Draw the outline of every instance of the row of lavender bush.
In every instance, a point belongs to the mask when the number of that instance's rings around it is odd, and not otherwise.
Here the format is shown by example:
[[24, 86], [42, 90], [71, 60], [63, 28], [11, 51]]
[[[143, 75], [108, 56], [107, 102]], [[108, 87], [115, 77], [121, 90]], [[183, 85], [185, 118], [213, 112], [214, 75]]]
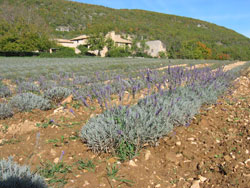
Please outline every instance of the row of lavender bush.
[[[103, 151], [107, 152], [114, 151], [120, 146], [121, 142], [125, 142], [139, 148], [146, 143], [151, 144], [156, 144], [159, 139], [170, 132], [174, 126], [184, 125], [188, 125], [190, 121], [199, 111], [201, 105], [215, 102], [218, 96], [222, 94], [230, 86], [230, 82], [236, 77], [239, 69], [224, 73], [221, 68], [214, 72], [207, 68], [190, 70], [185, 71], [179, 68], [177, 69], [169, 69], [167, 70], [169, 77], [167, 78], [169, 90], [161, 90], [159, 86], [159, 92], [148, 96], [140, 101], [135, 105], [130, 107], [124, 106], [115, 107], [104, 112], [104, 113], [92, 118], [82, 127], [81, 134], [82, 140], [95, 152], [99, 152]], [[184, 82], [186, 86], [182, 86]]]
[[96, 99], [101, 107], [107, 109], [109, 105], [108, 104], [111, 100], [111, 96], [115, 94], [119, 96], [119, 100], [122, 102], [125, 92], [129, 92], [134, 97], [141, 89], [148, 88], [149, 94], [155, 90], [159, 90], [162, 86], [166, 87], [170, 82], [173, 86], [181, 83], [185, 80], [176, 77], [177, 73], [185, 77], [191, 78], [193, 74], [191, 70], [188, 74], [184, 69], [178, 67], [176, 68], [169, 68], [164, 71], [158, 71], [146, 70], [138, 72], [136, 77], [131, 77], [133, 76], [126, 77], [122, 75], [117, 75], [113, 77], [110, 77], [108, 82], [104, 82], [108, 76], [104, 74], [96, 74], [95, 81], [90, 83], [87, 77], [65, 74], [53, 75], [53, 80], [48, 80], [43, 76], [39, 77], [38, 81], [30, 79], [28, 80], [16, 80], [16, 89], [15, 94], [12, 98], [10, 90], [5, 84], [0, 84], [0, 98], [9, 98], [9, 104], [0, 104], [0, 119], [10, 117], [13, 113], [13, 111], [28, 111], [37, 108], [37, 109], [46, 110], [51, 108], [50, 102], [53, 101], [58, 103], [64, 98], [73, 93], [75, 99], [81, 101], [86, 106], [90, 106], [87, 102], [88, 98], [92, 101]]
[[[0, 120], [9, 117], [13, 114], [13, 111], [28, 111], [37, 108], [37, 109], [46, 110], [51, 108], [51, 101], [58, 102], [72, 93], [75, 100], [81, 101], [87, 108], [90, 104], [87, 103], [88, 99], [92, 100], [96, 99], [101, 107], [107, 109], [113, 95], [118, 95], [121, 102], [125, 96], [125, 92], [127, 92], [134, 97], [142, 89], [147, 88], [148, 92], [148, 95], [153, 92], [158, 91], [163, 87], [171, 86], [169, 87], [175, 87], [184, 83], [188, 80], [195, 79], [199, 75], [195, 73], [200, 69], [195, 69], [188, 71], [184, 71], [182, 67], [170, 68], [162, 71], [150, 70], [139, 71], [135, 77], [130, 76], [118, 75], [111, 77], [107, 76], [104, 72], [103, 74], [95, 73], [95, 82], [90, 82], [86, 76], [79, 76], [72, 74], [70, 75], [65, 73], [57, 75], [55, 74], [51, 75], [53, 80], [47, 80], [44, 76], [40, 76], [38, 80], [31, 80], [33, 79], [25, 80], [21, 79], [16, 81], [16, 90], [14, 95], [11, 99], [11, 93], [8, 87], [0, 82], [0, 98], [9, 98], [9, 104], [0, 103]], [[107, 82], [104, 82], [107, 78], [111, 79]], [[207, 71], [208, 69], [202, 69]]]

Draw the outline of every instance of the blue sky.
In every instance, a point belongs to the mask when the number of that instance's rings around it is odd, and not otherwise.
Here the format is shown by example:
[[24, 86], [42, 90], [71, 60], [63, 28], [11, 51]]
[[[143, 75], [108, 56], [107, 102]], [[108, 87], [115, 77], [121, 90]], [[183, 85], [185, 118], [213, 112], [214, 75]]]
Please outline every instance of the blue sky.
[[234, 30], [250, 38], [250, 0], [123, 0], [125, 1], [119, 0], [75, 0], [75, 1], [92, 4], [101, 5], [112, 8], [121, 9], [125, 8], [128, 9], [140, 9], [154, 11], [168, 14], [172, 14], [182, 16], [190, 17], [214, 23]]

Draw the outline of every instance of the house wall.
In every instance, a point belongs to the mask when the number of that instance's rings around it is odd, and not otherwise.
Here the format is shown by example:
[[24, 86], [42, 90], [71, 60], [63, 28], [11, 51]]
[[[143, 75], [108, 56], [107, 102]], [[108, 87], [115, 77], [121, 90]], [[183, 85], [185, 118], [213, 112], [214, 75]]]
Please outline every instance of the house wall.
[[120, 47], [124, 47], [129, 46], [127, 47], [131, 48], [131, 44], [123, 43], [116, 42], [116, 44], [115, 42], [116, 46]]
[[59, 42], [58, 44], [65, 47], [75, 48], [77, 46], [73, 43], [67, 43]]
[[87, 45], [87, 39], [84, 39], [80, 40], [73, 40], [75, 46], [83, 45]]
[[149, 55], [153, 57], [157, 57], [159, 56], [159, 52], [164, 51], [165, 53], [166, 49], [165, 46], [161, 41], [157, 40], [155, 41], [149, 41], [145, 43], [149, 46], [149, 49], [145, 51], [149, 54]]
[[101, 57], [105, 57], [106, 53], [108, 52], [108, 48], [106, 46], [103, 48], [104, 49], [100, 51], [100, 53]]

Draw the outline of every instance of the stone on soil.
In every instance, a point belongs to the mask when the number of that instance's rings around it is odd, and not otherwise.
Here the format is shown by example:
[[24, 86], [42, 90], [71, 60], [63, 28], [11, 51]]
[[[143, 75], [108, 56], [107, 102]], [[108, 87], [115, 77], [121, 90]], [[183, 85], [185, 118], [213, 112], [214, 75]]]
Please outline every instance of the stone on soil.
[[72, 94], [70, 95], [60, 103], [63, 105], [69, 103], [71, 103], [73, 99], [73, 95]]
[[136, 163], [132, 160], [130, 160], [129, 163], [129, 165], [133, 167], [137, 167]]
[[149, 160], [149, 159], [151, 155], [151, 153], [148, 149], [145, 154], [145, 159], [146, 161]]

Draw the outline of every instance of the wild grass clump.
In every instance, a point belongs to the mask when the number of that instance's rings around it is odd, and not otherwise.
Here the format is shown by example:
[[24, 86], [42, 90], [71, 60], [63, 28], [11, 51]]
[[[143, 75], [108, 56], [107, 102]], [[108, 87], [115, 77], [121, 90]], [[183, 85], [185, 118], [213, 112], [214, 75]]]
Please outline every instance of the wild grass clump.
[[44, 92], [44, 97], [47, 99], [54, 100], [52, 101], [58, 102], [67, 97], [71, 94], [72, 94], [72, 91], [70, 89], [62, 87], [54, 87], [50, 89], [49, 89]]
[[0, 188], [45, 188], [49, 187], [47, 186], [45, 181], [41, 176], [30, 171], [30, 168], [27, 166], [21, 166], [14, 162], [13, 162], [12, 158], [7, 159], [9, 160], [2, 159], [4, 160], [0, 160]]
[[12, 109], [10, 105], [5, 103], [0, 103], [0, 119], [4, 119], [12, 116], [13, 114], [13, 113]]
[[11, 106], [19, 111], [29, 111], [33, 109], [47, 110], [51, 108], [51, 105], [49, 100], [43, 98], [43, 97], [36, 95], [32, 93], [21, 93], [23, 94], [19, 94], [13, 97], [10, 102]]

